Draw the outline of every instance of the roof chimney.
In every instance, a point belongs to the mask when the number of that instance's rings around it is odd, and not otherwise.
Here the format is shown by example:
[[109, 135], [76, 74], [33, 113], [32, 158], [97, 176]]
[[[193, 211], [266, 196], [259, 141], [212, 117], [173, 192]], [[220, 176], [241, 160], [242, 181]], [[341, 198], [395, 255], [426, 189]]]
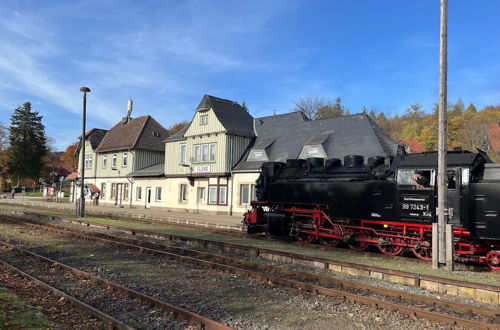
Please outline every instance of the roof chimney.
[[126, 124], [131, 120], [131, 115], [133, 107], [133, 100], [131, 99], [128, 100], [127, 111], [127, 116], [123, 118], [123, 123]]

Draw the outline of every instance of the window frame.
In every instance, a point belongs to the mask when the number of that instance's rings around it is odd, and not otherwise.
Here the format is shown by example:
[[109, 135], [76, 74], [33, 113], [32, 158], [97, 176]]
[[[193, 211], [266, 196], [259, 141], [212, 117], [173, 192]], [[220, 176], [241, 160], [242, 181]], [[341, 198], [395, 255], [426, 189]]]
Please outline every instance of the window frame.
[[186, 143], [182, 143], [180, 144], [179, 145], [179, 164], [186, 164], [187, 158], [187, 145]]
[[162, 187], [155, 187], [155, 201], [157, 202], [161, 202], [162, 200]]
[[122, 155], [122, 167], [127, 167], [128, 165], [128, 153], [126, 152], [125, 151]]
[[[210, 143], [208, 144], [209, 152], [209, 162], [215, 162], [216, 158], [217, 143]], [[213, 148], [213, 152], [212, 154], [212, 150]]]
[[200, 114], [200, 125], [208, 125], [208, 114]]
[[113, 154], [112, 159], [111, 168], [113, 168], [113, 169], [117, 167], [117, 154], [115, 154], [117, 153]]
[[200, 163], [201, 161], [201, 144], [197, 144], [193, 145], [193, 163]]
[[[209, 185], [208, 188], [208, 204], [213, 205], [218, 205], [218, 185]], [[212, 201], [212, 196], [215, 195], [215, 199], [216, 200]], [[215, 189], [215, 194], [212, 193], [212, 190]]]
[[137, 188], [136, 186], [136, 199], [137, 201], [141, 201], [142, 199], [142, 187], [138, 186]]
[[106, 195], [106, 183], [104, 182], [102, 183], [101, 184], [101, 193], [100, 195], [102, 199], [105, 199]]
[[[250, 202], [250, 184], [246, 183], [242, 183], [241, 185], [240, 183], [239, 196], [239, 205], [248, 205]], [[243, 188], [246, 187], [246, 201], [243, 200]]]
[[187, 184], [180, 184], [179, 187], [179, 202], [182, 203], [187, 203], [188, 199], [188, 195]]
[[208, 162], [209, 156], [209, 149], [208, 144], [204, 143], [206, 144], [201, 144], [201, 162], [204, 163]]
[[[218, 205], [227, 205], [227, 185], [220, 185], [218, 186], [219, 190], [219, 195], [218, 193], [219, 198]], [[224, 200], [224, 202], [220, 202], [222, 201], [223, 198]], [[224, 191], [224, 194], [222, 194], [222, 191]], [[224, 198], [221, 197], [224, 196]]]
[[128, 200], [129, 196], [129, 185], [128, 183], [124, 183], [122, 187], [123, 191], [122, 192], [122, 199], [124, 200]]
[[198, 187], [197, 190], [197, 202], [200, 203], [206, 203], [206, 187]]
[[101, 167], [104, 169], [107, 168], [107, 155], [103, 155]]

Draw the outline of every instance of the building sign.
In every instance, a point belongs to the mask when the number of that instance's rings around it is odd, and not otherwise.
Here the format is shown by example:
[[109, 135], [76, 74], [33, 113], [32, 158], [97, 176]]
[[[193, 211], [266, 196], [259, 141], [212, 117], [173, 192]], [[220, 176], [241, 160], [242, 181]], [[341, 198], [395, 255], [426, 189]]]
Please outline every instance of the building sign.
[[196, 173], [209, 173], [211, 170], [211, 166], [209, 165], [198, 165], [200, 166], [195, 166], [194, 171]]

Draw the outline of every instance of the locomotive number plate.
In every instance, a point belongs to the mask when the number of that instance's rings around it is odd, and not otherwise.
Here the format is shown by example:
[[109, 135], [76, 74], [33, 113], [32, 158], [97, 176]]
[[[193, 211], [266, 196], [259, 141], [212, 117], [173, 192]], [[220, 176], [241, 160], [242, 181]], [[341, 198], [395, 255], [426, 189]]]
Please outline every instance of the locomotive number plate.
[[401, 208], [403, 209], [401, 210], [420, 211], [429, 211], [430, 209], [430, 208], [429, 204], [415, 203], [402, 203]]

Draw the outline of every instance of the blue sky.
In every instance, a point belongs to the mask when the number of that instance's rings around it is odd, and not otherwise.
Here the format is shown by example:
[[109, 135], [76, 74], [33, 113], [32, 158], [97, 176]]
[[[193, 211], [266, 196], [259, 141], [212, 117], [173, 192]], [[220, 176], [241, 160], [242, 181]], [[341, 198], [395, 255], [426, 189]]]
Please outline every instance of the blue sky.
[[[131, 1], [119, 0], [75, 1], [39, 1], [5, 0], [0, 2], [0, 121], [9, 125], [12, 109], [29, 100], [43, 116], [48, 135], [54, 139], [56, 149], [63, 149], [77, 138], [81, 129], [81, 86], [89, 86], [92, 91], [88, 96], [88, 127], [108, 128], [125, 116], [128, 97], [134, 100], [134, 116], [150, 114], [166, 127], [183, 120], [190, 120], [204, 93], [248, 103], [252, 116], [262, 116], [291, 111], [297, 99], [307, 96], [341, 97], [351, 112], [359, 112], [364, 105], [389, 114], [402, 113], [412, 103], [420, 103], [429, 111], [438, 99], [439, 55], [439, 1], [363, 1], [359, 0], [315, 1], [284, 0], [252, 1], [197, 0], [191, 1]], [[461, 96], [465, 103], [474, 102], [479, 108], [500, 103], [500, 1], [486, 0], [478, 2], [451, 0], [449, 4], [449, 99], [452, 103]]]

